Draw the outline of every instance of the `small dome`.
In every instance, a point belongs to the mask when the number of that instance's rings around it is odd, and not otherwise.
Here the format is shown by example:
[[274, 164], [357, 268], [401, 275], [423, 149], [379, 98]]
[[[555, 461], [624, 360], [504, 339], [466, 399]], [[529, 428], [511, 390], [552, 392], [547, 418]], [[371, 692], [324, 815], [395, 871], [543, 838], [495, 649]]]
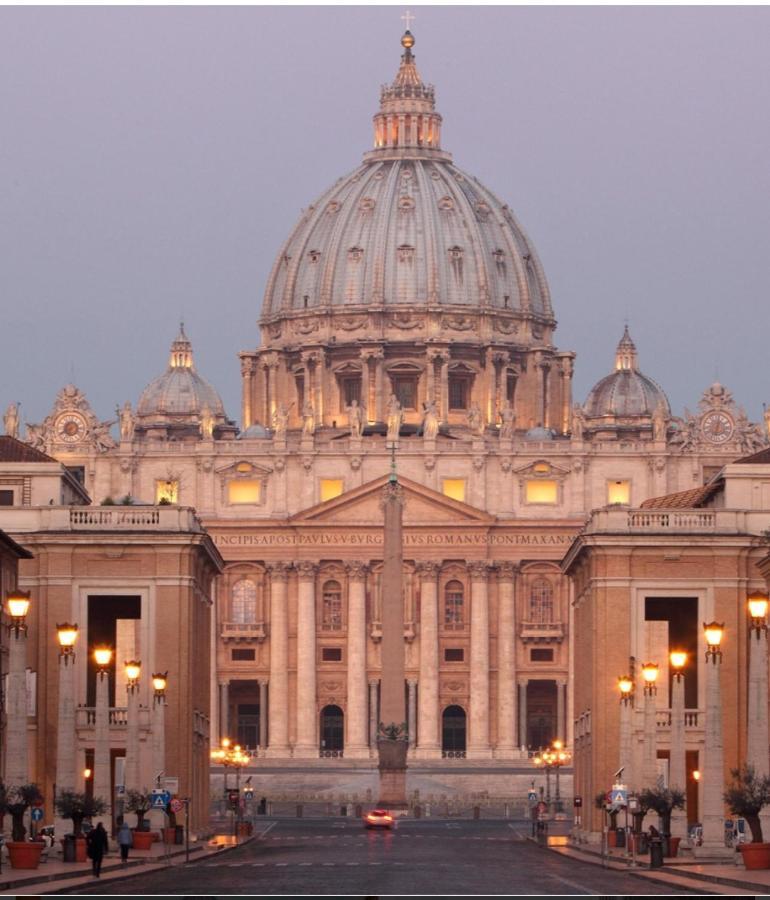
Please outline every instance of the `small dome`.
[[529, 441], [550, 441], [554, 440], [555, 435], [553, 430], [540, 425], [539, 425], [528, 430], [524, 436], [524, 440]]
[[263, 426], [257, 423], [252, 425], [240, 433], [237, 439], [241, 440], [250, 439], [266, 439], [270, 437], [270, 432]]
[[617, 418], [636, 417], [650, 417], [658, 410], [662, 408], [666, 416], [670, 415], [670, 404], [663, 389], [652, 379], [642, 373], [638, 367], [637, 351], [626, 326], [616, 353], [615, 372], [601, 379], [591, 390], [584, 406], [585, 416], [590, 419], [609, 417]]

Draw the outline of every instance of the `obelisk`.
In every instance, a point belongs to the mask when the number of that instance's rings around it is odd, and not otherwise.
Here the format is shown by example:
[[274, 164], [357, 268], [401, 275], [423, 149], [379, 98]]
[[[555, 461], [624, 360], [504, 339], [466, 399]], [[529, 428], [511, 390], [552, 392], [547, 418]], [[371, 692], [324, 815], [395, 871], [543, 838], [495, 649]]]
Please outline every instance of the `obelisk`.
[[405, 695], [403, 565], [402, 521], [403, 505], [403, 493], [395, 472], [395, 457], [396, 441], [391, 439], [388, 444], [393, 460], [390, 478], [383, 490], [382, 505], [384, 513], [384, 539], [381, 612], [382, 618], [380, 711], [378, 735], [379, 779], [379, 805], [392, 810], [406, 807], [406, 757], [408, 742]]

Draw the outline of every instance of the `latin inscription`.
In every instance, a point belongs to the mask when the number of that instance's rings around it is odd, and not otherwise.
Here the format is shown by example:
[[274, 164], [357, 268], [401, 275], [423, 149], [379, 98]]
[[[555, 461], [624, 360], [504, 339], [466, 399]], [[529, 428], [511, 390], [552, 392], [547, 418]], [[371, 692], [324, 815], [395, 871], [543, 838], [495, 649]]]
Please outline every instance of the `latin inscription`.
[[[382, 533], [300, 533], [287, 532], [259, 534], [213, 534], [216, 545], [229, 546], [279, 547], [286, 546], [382, 546], [383, 538]], [[403, 546], [429, 546], [433, 545], [450, 546], [568, 546], [575, 536], [569, 534], [510, 534], [469, 533], [449, 534], [445, 533], [431, 534], [413, 534], [405, 533]]]

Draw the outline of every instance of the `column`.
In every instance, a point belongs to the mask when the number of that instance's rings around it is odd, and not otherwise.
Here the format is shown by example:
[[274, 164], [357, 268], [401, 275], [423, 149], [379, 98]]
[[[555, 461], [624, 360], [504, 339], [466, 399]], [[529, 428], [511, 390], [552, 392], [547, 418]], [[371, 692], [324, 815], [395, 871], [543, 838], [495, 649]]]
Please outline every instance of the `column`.
[[409, 749], [414, 750], [417, 740], [417, 681], [413, 679], [407, 680], [408, 692], [408, 704], [407, 713], [408, 739]]
[[[685, 686], [684, 675], [680, 672], [675, 671], [672, 680], [671, 713], [669, 779], [669, 787], [686, 792], [685, 731], [684, 726], [685, 702]], [[684, 811], [676, 809], [672, 811], [671, 824], [671, 834], [683, 838], [687, 838], [687, 818]]]
[[369, 681], [369, 742], [372, 749], [376, 750], [377, 746], [378, 723], [379, 719], [378, 700], [378, 681]]
[[363, 561], [349, 561], [346, 566], [348, 574], [348, 627], [347, 650], [347, 699], [345, 757], [369, 758], [367, 736], [366, 626], [366, 577], [368, 570]]
[[4, 767], [4, 783], [10, 786], [28, 784], [28, 751], [26, 665], [27, 635], [26, 625], [11, 626], [9, 634], [8, 663], [6, 741]]
[[362, 408], [364, 419], [364, 426], [371, 421], [373, 416], [372, 411], [370, 384], [370, 370], [369, 357], [365, 351], [362, 351], [360, 356], [361, 360], [361, 393], [360, 404]]
[[317, 757], [319, 752], [318, 743], [316, 673], [316, 616], [315, 585], [317, 565], [307, 561], [300, 561], [296, 566], [298, 573], [297, 644], [297, 701], [296, 742], [294, 750], [294, 757]]
[[440, 386], [440, 401], [439, 405], [440, 411], [440, 417], [442, 421], [448, 420], [449, 409], [448, 386], [448, 376], [449, 354], [441, 359]]
[[566, 684], [563, 682], [557, 682], [556, 686], [557, 690], [557, 736], [563, 743], [566, 739], [566, 721], [565, 717], [566, 709]]
[[269, 568], [271, 579], [270, 610], [271, 614], [270, 631], [270, 656], [269, 737], [268, 755], [275, 757], [288, 757], [288, 637], [287, 588], [289, 565], [278, 561]]
[[56, 771], [57, 792], [77, 790], [76, 781], [76, 746], [74, 685], [75, 655], [69, 648], [62, 648], [59, 657], [59, 690]]
[[[755, 591], [750, 597], [749, 604], [751, 615], [749, 633], [749, 665], [746, 763], [753, 766], [758, 777], [768, 775], [768, 747], [770, 742], [767, 713], [768, 703], [768, 644], [766, 618], [760, 615], [762, 602], [767, 596]], [[770, 835], [770, 810], [766, 807], [759, 812], [763, 836]], [[752, 603], [759, 601], [759, 609], [752, 609]]]
[[561, 362], [562, 388], [562, 394], [561, 398], [562, 402], [561, 429], [562, 434], [566, 434], [570, 431], [571, 425], [572, 385], [572, 381], [574, 366], [574, 360], [572, 356], [563, 356]]
[[644, 738], [642, 772], [641, 789], [647, 788], [654, 789], [657, 782], [657, 732], [656, 709], [656, 696], [657, 690], [654, 684], [645, 682], [644, 691]]
[[522, 750], [526, 750], [528, 747], [527, 722], [527, 696], [528, 680], [524, 679], [519, 685], [519, 743]]
[[259, 707], [260, 711], [259, 728], [259, 747], [264, 752], [268, 743], [268, 714], [267, 710], [268, 702], [268, 681], [263, 679], [258, 681], [259, 693]]
[[702, 781], [703, 781], [702, 809], [703, 841], [702, 848], [696, 848], [702, 855], [718, 853], [722, 855], [732, 855], [732, 851], [728, 851], [724, 843], [724, 805], [722, 795], [724, 787], [724, 758], [721, 707], [721, 689], [720, 684], [721, 652], [709, 653], [705, 666], [706, 682], [705, 688], [706, 698]]
[[254, 364], [254, 359], [251, 357], [241, 357], [242, 389], [242, 427], [245, 431], [252, 423], [252, 407]]
[[497, 566], [498, 588], [498, 623], [497, 656], [498, 683], [497, 688], [497, 756], [511, 756], [516, 747], [515, 692], [515, 623], [513, 578], [515, 573], [515, 566], [509, 562], [498, 562]]
[[418, 737], [418, 755], [438, 758], [440, 754], [439, 687], [438, 589], [437, 582], [439, 565], [433, 561], [417, 562], [416, 571], [420, 580], [420, 649], [419, 682], [420, 688], [417, 731]]
[[375, 362], [375, 418], [378, 423], [384, 421], [384, 415], [383, 411], [385, 403], [384, 390], [384, 351], [381, 347], [371, 354]]
[[633, 768], [632, 733], [632, 719], [634, 712], [633, 699], [630, 694], [626, 694], [621, 697], [620, 704], [619, 760], [619, 767], [624, 771], [618, 780], [628, 785], [630, 790], [636, 790], [637, 786], [634, 775]]
[[108, 807], [102, 815], [104, 821], [111, 822], [112, 790], [112, 779], [109, 734], [109, 674], [107, 670], [99, 670], [96, 675], [96, 694], [94, 740], [94, 753], [93, 784], [94, 796], [103, 798]]
[[140, 748], [139, 717], [139, 684], [130, 682], [127, 686], [127, 720], [124, 782], [126, 793], [130, 790], [140, 790], [143, 786], [140, 782], [140, 762], [139, 758]]
[[219, 721], [220, 739], [226, 737], [231, 737], [230, 733], [229, 714], [229, 683], [226, 682], [219, 685]]
[[487, 579], [489, 566], [486, 561], [471, 561], [468, 565], [471, 576], [470, 671], [470, 730], [467, 754], [468, 758], [490, 757], [489, 732], [489, 620]]

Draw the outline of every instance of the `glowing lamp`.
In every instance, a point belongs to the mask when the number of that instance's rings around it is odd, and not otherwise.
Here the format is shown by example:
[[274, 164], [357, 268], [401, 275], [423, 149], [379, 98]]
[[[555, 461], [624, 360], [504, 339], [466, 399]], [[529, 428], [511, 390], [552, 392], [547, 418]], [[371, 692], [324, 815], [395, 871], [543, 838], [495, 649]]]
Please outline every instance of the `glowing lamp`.
[[698, 770], [693, 770], [692, 775], [694, 781], [699, 782], [701, 778], [701, 772]]
[[58, 640], [63, 652], [67, 653], [71, 651], [77, 638], [78, 632], [78, 628], [77, 624], [62, 623], [64, 624], [57, 624], [57, 632]]
[[704, 633], [706, 641], [710, 649], [712, 648], [716, 649], [720, 646], [724, 630], [724, 623], [718, 623], [715, 621], [706, 625], [704, 622]]
[[766, 617], [770, 603], [768, 595], [762, 592], [753, 592], [747, 599], [750, 616], [755, 620], [760, 620]]
[[138, 661], [127, 661], [125, 664], [125, 674], [129, 684], [135, 684], [139, 678], [141, 670], [141, 663]]
[[634, 683], [630, 676], [625, 675], [618, 678], [618, 687], [623, 698], [628, 697], [632, 692], [634, 688]]
[[672, 667], [678, 672], [686, 665], [688, 657], [687, 651], [675, 650], [670, 652], [670, 662]]
[[563, 746], [563, 741], [559, 739], [557, 739], [552, 742], [552, 745], [553, 749], [558, 751], [563, 749], [564, 744]]
[[648, 685], [654, 685], [657, 679], [659, 670], [658, 664], [652, 663], [645, 663], [642, 668], [642, 674], [645, 681]]
[[28, 612], [30, 604], [30, 592], [14, 591], [7, 595], [6, 602], [8, 612], [13, 619], [22, 621], [25, 618]]
[[92, 770], [89, 768], [85, 768], [83, 771], [83, 776], [85, 780], [89, 780], [90, 779], [92, 774]]
[[113, 656], [113, 652], [111, 648], [104, 646], [102, 647], [96, 647], [93, 652], [93, 656], [97, 665], [101, 670], [105, 669], [110, 665]]
[[167, 673], [156, 673], [152, 675], [152, 685], [156, 695], [161, 697], [164, 693], [167, 686]]

